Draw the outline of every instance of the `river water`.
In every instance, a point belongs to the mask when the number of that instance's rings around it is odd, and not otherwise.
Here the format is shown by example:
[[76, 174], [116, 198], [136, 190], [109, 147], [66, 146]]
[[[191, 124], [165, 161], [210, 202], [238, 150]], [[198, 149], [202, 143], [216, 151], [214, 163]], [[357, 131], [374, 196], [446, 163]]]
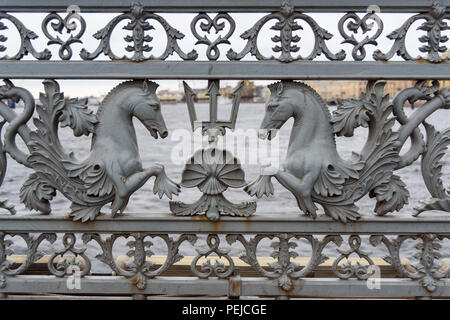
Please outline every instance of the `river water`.
[[[184, 140], [180, 142], [181, 134], [191, 132], [187, 108], [184, 103], [162, 105], [162, 110], [170, 135], [165, 139], [154, 140], [139, 121], [134, 121], [142, 160], [144, 168], [156, 162], [164, 163], [168, 176], [179, 182], [184, 165], [180, 158], [173, 156], [184, 146], [190, 144]], [[3, 184], [0, 189], [0, 197], [9, 199], [18, 212], [28, 213], [23, 204], [18, 200], [20, 187], [32, 171], [18, 164], [8, 156], [8, 170]], [[136, 212], [148, 214], [169, 212], [168, 198], [160, 199], [152, 192], [153, 178], [131, 197], [126, 212]], [[406, 184], [410, 192], [409, 204], [404, 207], [400, 213], [394, 213], [389, 215], [409, 215], [418, 201], [429, 196], [421, 176], [420, 161], [416, 162], [410, 166], [396, 172]], [[281, 211], [287, 213], [296, 212], [300, 214], [295, 200], [292, 195], [274, 180], [275, 196], [258, 200], [257, 212], [262, 214]], [[249, 129], [248, 135], [256, 131], [264, 115], [264, 104], [241, 103], [236, 129]], [[254, 180], [259, 174], [260, 164], [252, 162], [252, 155], [258, 152], [257, 146], [249, 139], [236, 146], [232, 153], [242, 155], [241, 161], [248, 182]], [[352, 152], [359, 152], [367, 138], [367, 130], [360, 128], [355, 131], [355, 137], [337, 137], [336, 141], [339, 153], [344, 158], [349, 158]], [[86, 157], [90, 148], [90, 137], [74, 138], [70, 129], [60, 129], [60, 139], [64, 148], [73, 152], [80, 158]], [[285, 159], [289, 135], [292, 125], [292, 120], [286, 123], [279, 133], [279, 160]], [[449, 123], [448, 111], [437, 111], [427, 120], [439, 130], [445, 129]], [[53, 212], [69, 212], [70, 202], [59, 194], [51, 201]], [[357, 203], [363, 215], [372, 215], [375, 201], [366, 196]], [[197, 189], [183, 189], [178, 201], [192, 202], [198, 199], [201, 194]], [[248, 200], [248, 196], [241, 189], [227, 190], [225, 196], [233, 202]], [[442, 160], [444, 173], [442, 179], [446, 187], [450, 186], [450, 157], [447, 153]], [[208, 104], [197, 103], [197, 112], [199, 119], [208, 119]], [[166, 251], [163, 242], [155, 238], [153, 252], [157, 255], [163, 255]], [[117, 242], [115, 249], [116, 255], [125, 255], [128, 249], [124, 239]], [[363, 248], [373, 252], [372, 256], [384, 256], [387, 252], [381, 248], [373, 248], [365, 241]], [[271, 252], [270, 241], [262, 241], [259, 251], [260, 255], [269, 256]], [[302, 246], [298, 251], [299, 255], [308, 257], [310, 249], [305, 241], [295, 240]], [[219, 105], [219, 117], [229, 117], [230, 105], [227, 103]], [[183, 255], [195, 255], [195, 249], [189, 244], [183, 244], [180, 250]], [[100, 262], [93, 261], [93, 272], [107, 272], [110, 270]], [[330, 244], [324, 252], [329, 256], [338, 256], [335, 244]], [[94, 243], [88, 245], [88, 251], [93, 257], [101, 251]], [[405, 255], [412, 253], [415, 241], [406, 241], [405, 246]], [[243, 248], [238, 243], [230, 247], [232, 255], [239, 255]], [[206, 247], [204, 236], [198, 239], [198, 247]], [[41, 246], [46, 251], [50, 249], [46, 243]], [[228, 245], [224, 240], [221, 246], [228, 249]], [[23, 251], [20, 245], [16, 245], [17, 252]], [[58, 241], [57, 248], [61, 247], [62, 242]], [[22, 141], [18, 144], [25, 150]], [[409, 147], [406, 143], [403, 152]], [[80, 240], [77, 245], [84, 246]], [[106, 207], [102, 212], [109, 212]], [[407, 115], [412, 112], [408, 108]], [[445, 256], [450, 250], [445, 250]], [[332, 112], [335, 107], [330, 107]]]

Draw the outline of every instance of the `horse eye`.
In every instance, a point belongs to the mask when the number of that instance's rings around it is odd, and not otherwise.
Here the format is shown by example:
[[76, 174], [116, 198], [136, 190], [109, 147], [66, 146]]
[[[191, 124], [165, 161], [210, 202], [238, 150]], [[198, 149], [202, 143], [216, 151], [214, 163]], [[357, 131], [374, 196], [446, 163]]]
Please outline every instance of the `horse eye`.
[[159, 104], [150, 104], [150, 105], [156, 112], [159, 108]]

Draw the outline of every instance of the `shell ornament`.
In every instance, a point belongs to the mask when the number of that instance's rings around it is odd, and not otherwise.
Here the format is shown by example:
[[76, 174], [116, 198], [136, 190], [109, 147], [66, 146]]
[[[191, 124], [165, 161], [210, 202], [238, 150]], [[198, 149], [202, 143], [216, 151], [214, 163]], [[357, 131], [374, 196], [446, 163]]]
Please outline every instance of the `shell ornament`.
[[234, 204], [226, 199], [223, 194], [229, 187], [234, 188], [240, 188], [246, 185], [245, 178], [245, 174], [238, 160], [229, 151], [211, 147], [212, 148], [203, 149], [196, 151], [193, 156], [189, 159], [182, 174], [181, 186], [191, 188], [197, 187], [203, 194], [201, 198], [192, 204], [187, 204], [177, 201], [170, 201], [170, 210], [176, 215], [192, 215], [205, 214], [208, 219], [212, 221], [219, 221], [220, 215], [241, 216], [250, 216], [256, 211], [256, 202], [243, 202], [239, 204]]

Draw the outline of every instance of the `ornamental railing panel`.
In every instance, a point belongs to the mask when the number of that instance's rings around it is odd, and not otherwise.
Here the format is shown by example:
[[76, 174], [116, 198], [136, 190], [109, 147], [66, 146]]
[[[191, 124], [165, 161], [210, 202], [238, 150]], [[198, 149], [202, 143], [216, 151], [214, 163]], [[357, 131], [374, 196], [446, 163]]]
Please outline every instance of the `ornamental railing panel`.
[[[9, 198], [0, 200], [0, 293], [11, 294], [41, 293], [109, 295], [177, 295], [327, 297], [449, 297], [448, 240], [450, 233], [450, 184], [445, 169], [447, 147], [450, 143], [450, 128], [438, 129], [428, 121], [437, 112], [445, 117], [450, 106], [449, 30], [450, 1], [378, 1], [307, 2], [302, 0], [260, 1], [152, 1], [148, 3], [109, 0], [107, 4], [94, 1], [0, 1], [0, 76], [5, 80], [0, 89], [0, 129], [4, 127], [0, 153], [0, 185], [7, 174], [7, 161], [14, 161], [32, 171], [25, 182], [17, 188], [26, 212], [18, 212]], [[189, 156], [178, 178], [167, 175], [165, 166], [157, 163], [143, 167], [133, 120], [139, 120], [153, 139], [168, 137], [171, 119], [165, 119], [157, 93], [159, 80], [183, 80], [184, 102], [188, 112], [186, 123], [206, 137], [206, 142]], [[237, 127], [240, 106], [245, 89], [245, 80], [273, 80], [260, 116], [259, 138], [271, 141], [288, 121], [293, 123], [283, 165], [263, 164], [258, 178], [247, 182], [244, 165], [232, 150], [220, 147], [219, 142]], [[126, 80], [111, 89], [94, 112], [82, 97], [66, 97], [62, 83], [66, 79], [113, 79]], [[330, 111], [327, 100], [304, 80], [365, 80], [365, 88], [359, 97], [337, 99], [337, 107]], [[152, 183], [155, 196], [170, 199], [165, 213], [131, 214], [126, 209], [134, 194], [147, 183]], [[418, 162], [423, 183], [423, 199], [407, 214], [398, 214], [410, 201], [410, 193], [400, 172]], [[259, 198], [276, 196], [277, 188], [284, 188], [297, 203], [298, 215], [283, 212], [283, 204], [273, 213], [258, 212]], [[59, 128], [70, 127], [74, 136], [92, 140], [89, 153], [80, 158], [59, 140]], [[339, 154], [336, 137], [353, 137], [356, 130], [366, 130], [367, 136], [359, 151], [348, 160]], [[208, 80], [205, 96], [208, 106], [208, 120], [198, 116], [198, 95], [186, 80]], [[227, 118], [220, 111], [221, 80], [240, 80], [230, 94]], [[52, 212], [52, 200], [59, 194], [72, 203], [66, 215]], [[36, 100], [27, 86], [15, 85], [22, 79], [42, 79], [42, 91]], [[386, 87], [390, 80], [411, 80], [411, 85], [390, 96]], [[42, 14], [40, 30], [30, 27], [22, 14]], [[370, 196], [376, 203], [373, 212], [361, 212], [357, 202]], [[333, 29], [325, 28], [316, 14], [334, 13]], [[382, 14], [400, 15], [395, 28], [387, 30]], [[230, 189], [239, 189], [248, 199], [239, 203], [224, 193]], [[98, 17], [111, 17], [100, 29], [90, 32], [90, 24]], [[187, 201], [176, 199], [190, 188], [198, 190], [198, 197]], [[254, 18], [251, 27], [241, 27], [243, 14]], [[9, 108], [8, 101], [24, 104], [22, 110]], [[182, 42], [187, 34], [194, 40], [190, 45]], [[190, 28], [184, 28], [180, 21], [189, 18]], [[103, 265], [103, 272], [93, 271], [93, 265]], [[410, 38], [420, 44], [412, 49]], [[147, 140], [144, 148], [151, 148], [152, 140]], [[406, 112], [405, 107], [418, 107]], [[116, 36], [121, 29], [125, 36]], [[17, 136], [23, 141], [18, 147]]]

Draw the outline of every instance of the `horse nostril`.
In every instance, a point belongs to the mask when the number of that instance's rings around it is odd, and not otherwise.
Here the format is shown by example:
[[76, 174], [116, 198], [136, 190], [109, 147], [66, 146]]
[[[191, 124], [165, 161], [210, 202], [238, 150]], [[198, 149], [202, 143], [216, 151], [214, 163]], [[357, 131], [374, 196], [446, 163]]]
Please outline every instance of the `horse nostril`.
[[164, 131], [160, 134], [161, 138], [166, 138], [168, 135], [168, 131]]

